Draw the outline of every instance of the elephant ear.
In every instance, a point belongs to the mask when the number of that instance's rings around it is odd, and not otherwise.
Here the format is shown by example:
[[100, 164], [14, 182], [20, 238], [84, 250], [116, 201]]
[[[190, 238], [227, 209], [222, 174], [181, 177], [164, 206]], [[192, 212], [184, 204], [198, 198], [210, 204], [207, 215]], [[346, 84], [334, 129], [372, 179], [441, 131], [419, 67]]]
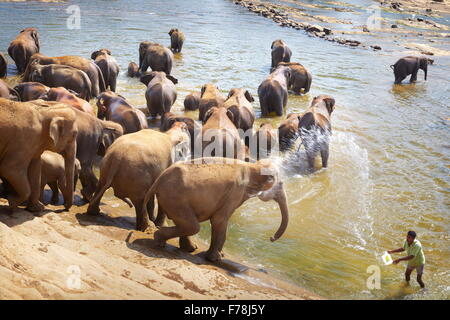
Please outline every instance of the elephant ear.
[[106, 151], [111, 145], [114, 141], [114, 134], [116, 133], [116, 129], [111, 127], [107, 127], [103, 129], [102, 136], [101, 136], [97, 154], [100, 156], [104, 156], [106, 152]]
[[103, 52], [96, 50], [98, 51], [94, 51], [91, 55], [91, 59], [95, 60], [98, 56], [98, 55], [102, 53]]
[[64, 126], [65, 120], [63, 117], [55, 117], [51, 119], [49, 127], [49, 136], [53, 143], [53, 147], [56, 149], [58, 145], [60, 139], [64, 130]]
[[230, 110], [228, 108], [226, 114], [229, 119], [234, 123], [234, 118], [235, 120], [234, 113]]
[[38, 50], [39, 53], [40, 49], [40, 45], [38, 33], [36, 30], [33, 30], [31, 33], [31, 35], [35, 42], [35, 44]]
[[206, 85], [203, 85], [201, 89], [201, 93], [200, 96], [202, 97], [206, 89]]
[[171, 35], [172, 35], [175, 30], [176, 29], [171, 29], [168, 34]]
[[174, 77], [170, 75], [166, 75], [166, 79], [167, 78], [173, 82], [175, 84], [179, 83], [178, 82], [178, 80]]
[[217, 107], [213, 107], [211, 108], [206, 112], [204, 116], [203, 123], [206, 123], [209, 119], [214, 113], [214, 112], [219, 109]]
[[151, 74], [146, 74], [140, 77], [140, 81], [147, 86], [148, 86], [148, 85], [155, 76], [154, 74], [150, 73]]
[[327, 109], [330, 115], [334, 110], [335, 102], [335, 99], [331, 97], [327, 97], [323, 99], [325, 100], [324, 101], [326, 105]]
[[274, 45], [277, 40], [276, 40], [274, 41], [273, 41], [271, 45], [271, 49], [273, 49]]
[[246, 98], [249, 102], [254, 102], [254, 99], [250, 92], [247, 90], [246, 90], [244, 94]]

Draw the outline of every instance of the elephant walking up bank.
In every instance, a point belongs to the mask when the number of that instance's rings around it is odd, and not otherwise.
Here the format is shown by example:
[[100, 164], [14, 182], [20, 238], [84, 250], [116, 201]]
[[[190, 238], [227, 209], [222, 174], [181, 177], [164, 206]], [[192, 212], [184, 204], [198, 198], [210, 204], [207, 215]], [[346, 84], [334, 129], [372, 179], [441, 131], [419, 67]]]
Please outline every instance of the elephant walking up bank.
[[232, 214], [248, 199], [256, 196], [263, 201], [275, 200], [280, 207], [282, 219], [281, 224], [271, 241], [275, 241], [282, 236], [288, 225], [288, 210], [286, 196], [282, 181], [280, 180], [278, 168], [269, 160], [261, 160], [255, 163], [249, 163], [241, 161], [222, 158], [204, 158], [185, 162], [180, 162], [173, 165], [163, 172], [148, 191], [145, 197], [142, 207], [144, 211], [147, 204], [156, 194], [159, 207], [166, 216], [173, 221], [174, 226], [161, 228], [155, 232], [154, 237], [158, 244], [163, 247], [169, 239], [179, 237], [180, 248], [189, 252], [195, 251], [196, 247], [189, 237], [199, 233], [201, 221], [211, 220], [211, 244], [206, 256], [207, 260], [214, 261], [221, 259], [221, 253], [226, 237], [228, 221]]
[[428, 64], [433, 64], [434, 60], [423, 57], [408, 56], [398, 60], [395, 64], [390, 66], [393, 69], [395, 78], [395, 84], [400, 84], [407, 76], [411, 74], [410, 80], [411, 84], [417, 80], [417, 74], [419, 69], [424, 70], [424, 80], [427, 80], [427, 72]]

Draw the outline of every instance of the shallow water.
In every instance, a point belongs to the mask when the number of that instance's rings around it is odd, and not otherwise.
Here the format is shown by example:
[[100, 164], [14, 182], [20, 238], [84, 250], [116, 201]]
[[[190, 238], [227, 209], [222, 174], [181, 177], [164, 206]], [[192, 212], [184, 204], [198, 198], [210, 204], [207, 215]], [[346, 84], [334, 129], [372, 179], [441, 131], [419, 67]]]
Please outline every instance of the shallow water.
[[[268, 19], [262, 18], [227, 0], [171, 1], [170, 5], [157, 1], [73, 1], [81, 7], [81, 30], [66, 29], [67, 4], [13, 3], [0, 3], [0, 19], [2, 26], [0, 37], [0, 50], [6, 52], [8, 44], [22, 28], [33, 26], [39, 28], [42, 53], [51, 56], [71, 54], [89, 57], [92, 51], [105, 47], [110, 49], [122, 68], [117, 90], [136, 106], [145, 106], [144, 85], [125, 76], [129, 61], [137, 62], [139, 41], [150, 40], [169, 45], [168, 31], [174, 26], [183, 30], [187, 37], [182, 54], [176, 55], [173, 74], [178, 80], [178, 99], [173, 109], [182, 115], [184, 96], [193, 90], [199, 90], [204, 83], [213, 82], [226, 94], [231, 87], [247, 87], [256, 98], [258, 84], [267, 76], [270, 66], [270, 44], [274, 39], [283, 38], [293, 50], [293, 60], [303, 63], [314, 74], [311, 92], [305, 96], [290, 96], [286, 112], [300, 112], [307, 108], [315, 94], [329, 94], [335, 97], [337, 105], [332, 116], [333, 134], [331, 141], [329, 168], [310, 175], [303, 174], [305, 165], [302, 154], [286, 156], [282, 162], [286, 172], [286, 186], [289, 200], [290, 220], [288, 229], [282, 238], [272, 244], [269, 240], [279, 225], [280, 217], [276, 202], [267, 203], [254, 199], [247, 202], [235, 213], [229, 227], [225, 250], [241, 256], [247, 261], [275, 273], [327, 298], [390, 299], [446, 299], [450, 298], [449, 173], [449, 87], [450, 57], [435, 57], [435, 65], [429, 67], [428, 81], [424, 82], [420, 71], [417, 84], [394, 86], [392, 70], [388, 67], [406, 53], [388, 47], [381, 52], [349, 48], [306, 36], [304, 32], [280, 27]], [[413, 274], [411, 288], [402, 288], [402, 282], [405, 265], [381, 266], [380, 256], [386, 250], [401, 247], [408, 229], [415, 229], [423, 245], [427, 261], [424, 278], [428, 291], [419, 291]], [[381, 290], [370, 290], [366, 285], [367, 267], [378, 264], [381, 269]], [[210, 237], [208, 224], [204, 224], [200, 236], [206, 240]], [[257, 123], [269, 120], [275, 127], [283, 118], [258, 119]], [[130, 210], [121, 201], [117, 210]], [[255, 101], [254, 106], [259, 117], [259, 105]]]

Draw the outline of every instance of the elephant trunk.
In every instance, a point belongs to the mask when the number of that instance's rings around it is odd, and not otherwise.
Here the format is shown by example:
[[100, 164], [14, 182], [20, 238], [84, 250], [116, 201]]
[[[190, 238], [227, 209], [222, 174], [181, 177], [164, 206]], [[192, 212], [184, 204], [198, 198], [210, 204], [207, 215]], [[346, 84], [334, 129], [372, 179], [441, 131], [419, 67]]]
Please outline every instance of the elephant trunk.
[[64, 207], [68, 210], [72, 206], [73, 202], [74, 187], [75, 161], [77, 144], [75, 139], [64, 151], [63, 155], [65, 164], [65, 184], [62, 191], [63, 196], [64, 200]]
[[280, 209], [282, 220], [280, 226], [273, 237], [269, 238], [272, 242], [275, 241], [281, 237], [285, 231], [287, 227], [289, 218], [288, 215], [288, 210], [286, 194], [284, 189], [282, 185], [281, 185], [274, 199], [278, 204]]

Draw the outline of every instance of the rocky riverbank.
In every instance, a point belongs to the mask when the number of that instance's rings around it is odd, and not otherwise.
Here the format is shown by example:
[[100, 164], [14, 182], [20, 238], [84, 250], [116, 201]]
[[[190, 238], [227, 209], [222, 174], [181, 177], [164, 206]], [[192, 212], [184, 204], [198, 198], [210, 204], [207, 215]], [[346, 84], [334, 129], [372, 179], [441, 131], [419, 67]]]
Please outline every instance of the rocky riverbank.
[[[448, 43], [450, 36], [449, 27], [432, 19], [450, 13], [449, 6], [444, 2], [436, 4], [420, 0], [414, 1], [381, 1], [378, 6], [375, 1], [373, 6], [366, 8], [343, 2], [328, 1], [318, 4], [304, 3], [300, 1], [284, 0], [272, 2], [253, 0], [232, 0], [235, 4], [243, 7], [256, 14], [272, 20], [280, 26], [304, 31], [310, 36], [352, 47], [356, 47], [378, 51], [383, 49], [379, 42], [390, 42], [390, 46], [396, 44], [401, 47], [396, 50], [407, 49], [417, 51], [413, 53], [432, 55], [450, 55], [450, 51], [432, 46], [429, 43], [437, 43], [440, 39]], [[393, 18], [387, 15], [401, 13], [403, 15]], [[343, 18], [339, 18], [339, 12], [343, 12]], [[427, 43], [415, 43], [419, 39]], [[354, 18], [349, 19], [349, 11]], [[330, 12], [336, 12], [332, 16]]]

